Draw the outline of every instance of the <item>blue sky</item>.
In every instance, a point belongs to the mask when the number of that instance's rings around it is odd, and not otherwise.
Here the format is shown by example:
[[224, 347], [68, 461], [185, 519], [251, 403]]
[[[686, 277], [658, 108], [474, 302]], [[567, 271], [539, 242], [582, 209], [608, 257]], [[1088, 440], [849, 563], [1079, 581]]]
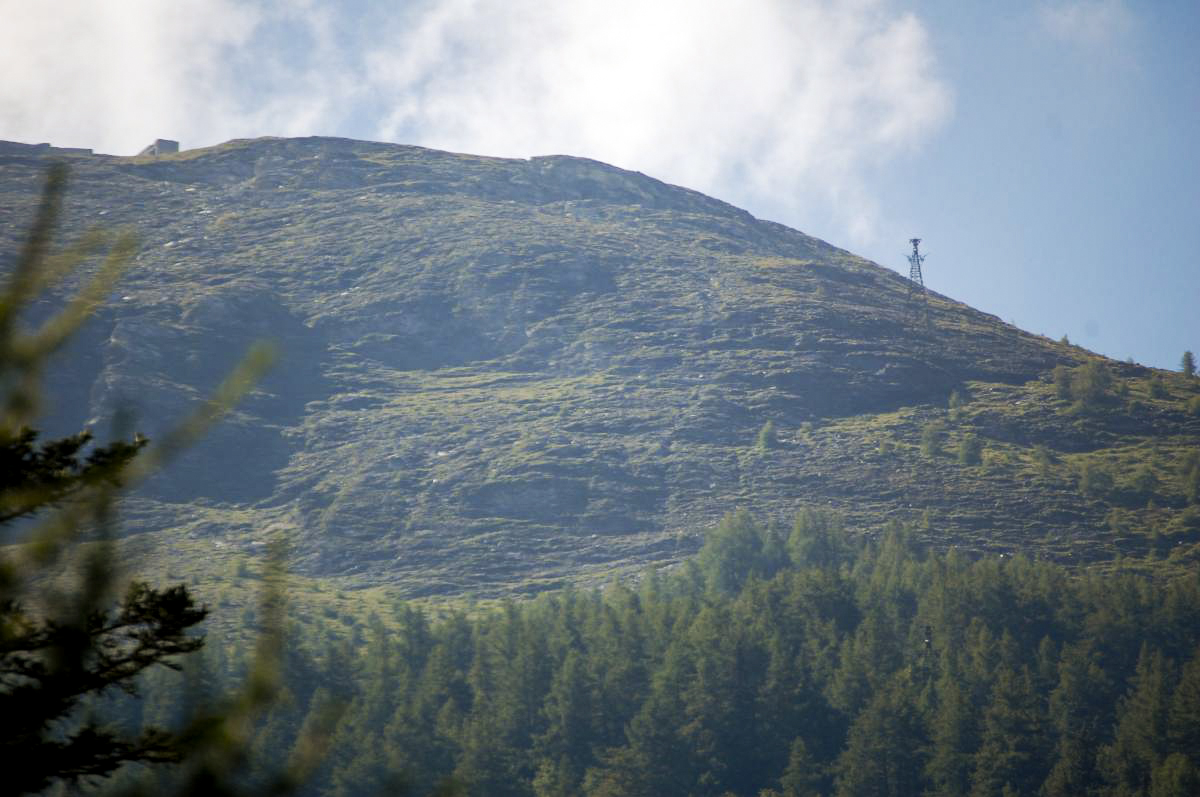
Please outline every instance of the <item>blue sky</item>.
[[[940, 290], [1036, 332], [1069, 339], [1110, 356], [1176, 369], [1183, 350], [1200, 348], [1200, 60], [1200, 4], [1192, 2], [1131, 4], [1105, 3], [1048, 6], [1004, 4], [1005, 14], [966, 3], [926, 2], [912, 7], [928, 23], [941, 74], [955, 87], [954, 117], [925, 142], [916, 156], [887, 164], [872, 184], [889, 212], [877, 238], [861, 250], [881, 263], [903, 247], [879, 245], [911, 230], [927, 239], [926, 278]], [[1057, 9], [1062, 16], [1047, 20], [1045, 8]], [[1088, 10], [1100, 17], [1088, 24]], [[1075, 19], [1064, 9], [1079, 8]]]
[[131, 154], [156, 137], [178, 138], [185, 148], [262, 135], [336, 135], [506, 156], [564, 153], [589, 156], [703, 191], [907, 273], [907, 238], [922, 236], [930, 287], [1038, 333], [1062, 337], [1113, 357], [1176, 369], [1183, 350], [1200, 350], [1200, 63], [1200, 3], [1052, 0], [1022, 2], [739, 0], [432, 0], [321, 3], [314, 0], [203, 0], [33, 3], [0, 0], [0, 138]]

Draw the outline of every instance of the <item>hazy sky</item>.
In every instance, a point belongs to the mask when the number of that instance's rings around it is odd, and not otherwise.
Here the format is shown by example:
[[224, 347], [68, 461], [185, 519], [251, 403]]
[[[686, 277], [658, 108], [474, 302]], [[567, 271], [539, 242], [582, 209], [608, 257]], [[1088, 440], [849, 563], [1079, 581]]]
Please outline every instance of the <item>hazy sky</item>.
[[1036, 332], [1071, 340], [1111, 356], [1175, 369], [1185, 348], [1200, 351], [1200, 14], [1199, 2], [884, 0], [444, 0], [305, 2], [214, 0], [60, 0], [54, 3], [0, 0], [0, 138], [133, 154], [156, 137], [179, 139], [185, 149], [260, 135], [335, 135], [505, 156], [565, 153], [591, 157], [700, 190], [839, 245], [907, 274], [908, 237], [924, 238], [926, 281], [932, 288]]

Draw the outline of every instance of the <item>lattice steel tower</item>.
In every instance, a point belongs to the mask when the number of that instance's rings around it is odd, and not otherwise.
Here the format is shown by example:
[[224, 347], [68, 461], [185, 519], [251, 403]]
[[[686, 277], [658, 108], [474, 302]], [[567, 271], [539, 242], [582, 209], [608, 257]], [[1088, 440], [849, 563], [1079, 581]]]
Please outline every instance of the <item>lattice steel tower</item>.
[[910, 265], [910, 284], [909, 288], [910, 294], [915, 290], [919, 290], [923, 295], [925, 291], [921, 269], [921, 265], [926, 256], [919, 254], [920, 238], [914, 238], [909, 240], [912, 245], [912, 253], [908, 257]]

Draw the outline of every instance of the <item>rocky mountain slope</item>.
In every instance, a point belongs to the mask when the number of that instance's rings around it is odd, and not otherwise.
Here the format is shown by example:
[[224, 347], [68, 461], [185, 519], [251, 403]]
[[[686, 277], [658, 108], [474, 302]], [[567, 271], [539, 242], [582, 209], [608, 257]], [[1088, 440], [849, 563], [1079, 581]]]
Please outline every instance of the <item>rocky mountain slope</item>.
[[[337, 139], [255, 139], [159, 157], [63, 156], [74, 168], [63, 241], [92, 225], [135, 227], [142, 239], [136, 265], [53, 371], [47, 430], [60, 433], [90, 422], [102, 438], [115, 410], [129, 411], [151, 439], [213, 388], [254, 339], [278, 340], [282, 361], [229, 421], [125, 503], [126, 527], [229, 550], [257, 550], [272, 533], [285, 532], [300, 570], [364, 582], [393, 582], [409, 593], [524, 590], [678, 559], [695, 550], [705, 528], [736, 506], [785, 522], [800, 506], [834, 507], [865, 534], [891, 520], [914, 521], [935, 544], [1091, 560], [1154, 546], [1193, 556], [1200, 520], [1188, 505], [1189, 453], [1200, 439], [1200, 419], [1187, 411], [1196, 385], [1131, 364], [1105, 363], [1115, 380], [1102, 405], [1085, 412], [1056, 397], [1052, 369], [1084, 364], [1088, 352], [1027, 333], [933, 292], [923, 304], [898, 273], [698, 193], [581, 158], [496, 159]], [[47, 153], [0, 144], [0, 258], [10, 263], [37, 196]], [[983, 444], [979, 464], [956, 457], [965, 436]], [[1109, 475], [1098, 489], [1080, 476], [1091, 467]]]

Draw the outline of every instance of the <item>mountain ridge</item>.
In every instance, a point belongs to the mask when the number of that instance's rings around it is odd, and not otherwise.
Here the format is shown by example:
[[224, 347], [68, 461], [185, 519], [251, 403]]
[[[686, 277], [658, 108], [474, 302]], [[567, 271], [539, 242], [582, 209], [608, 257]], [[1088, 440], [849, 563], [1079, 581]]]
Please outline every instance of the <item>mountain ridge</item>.
[[[905, 277], [828, 244], [696, 192], [587, 159], [555, 155], [522, 160], [450, 154], [416, 147], [317, 138], [251, 139], [163, 156], [67, 155], [75, 172], [64, 221], [64, 240], [93, 223], [136, 226], [144, 241], [136, 263], [113, 298], [72, 345], [49, 389], [59, 399], [48, 428], [67, 429], [132, 407], [152, 438], [212, 388], [252, 340], [278, 338], [284, 359], [227, 423], [167, 473], [125, 503], [131, 530], [173, 529], [181, 536], [253, 552], [273, 532], [290, 536], [299, 568], [316, 573], [397, 585], [416, 593], [533, 589], [682, 559], [723, 512], [742, 506], [782, 520], [803, 505], [834, 506], [861, 532], [893, 520], [919, 523], [933, 543], [1091, 559], [1146, 546], [1133, 526], [1148, 517], [1191, 547], [1193, 521], [1175, 473], [1199, 426], [1182, 406], [1193, 387], [1171, 381], [1166, 398], [1150, 396], [1151, 368], [1104, 361], [1123, 392], [1103, 411], [1071, 414], [1056, 396], [1052, 372], [1094, 360], [1084, 351], [1028, 333], [933, 292], [916, 302]], [[11, 220], [0, 256], [12, 254], [35, 197], [45, 156], [0, 146], [0, 214]], [[1162, 474], [1149, 496], [1084, 496], [1075, 482], [1087, 459], [1107, 462], [1121, 485], [1127, 474], [1114, 464], [1147, 451]], [[946, 452], [968, 434], [983, 440], [986, 455], [978, 466], [961, 465]], [[942, 423], [943, 453], [924, 453], [921, 435]], [[777, 429], [773, 446], [755, 442], [768, 421]], [[1059, 463], [1039, 466], [1039, 446]], [[967, 403], [947, 409], [953, 391]]]

